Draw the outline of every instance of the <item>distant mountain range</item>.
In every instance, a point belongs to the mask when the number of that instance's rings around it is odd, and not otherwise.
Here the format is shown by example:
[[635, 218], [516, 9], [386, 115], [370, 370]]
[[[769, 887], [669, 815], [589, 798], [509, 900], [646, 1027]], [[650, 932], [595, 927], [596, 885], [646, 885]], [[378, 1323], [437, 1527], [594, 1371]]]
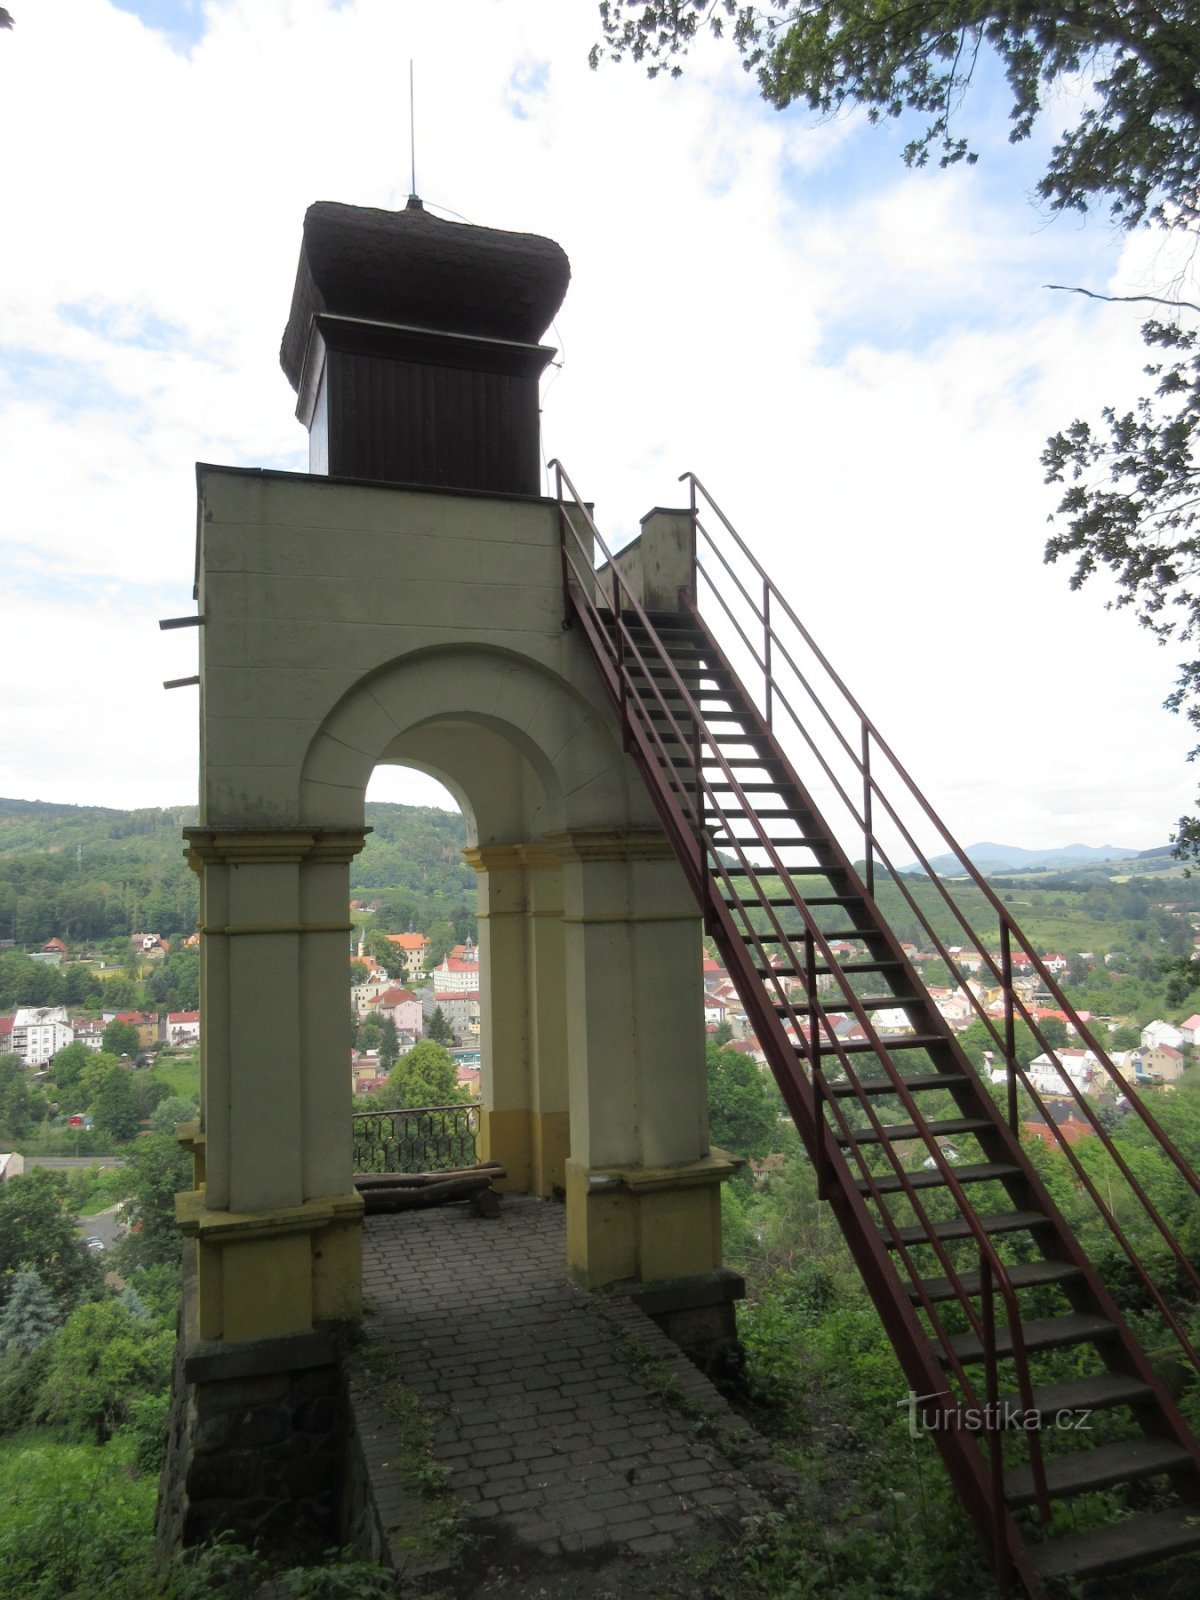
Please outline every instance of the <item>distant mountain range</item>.
[[[1041, 850], [1033, 850], [990, 842], [979, 842], [966, 847], [966, 854], [977, 869], [985, 875], [1071, 868], [1169, 855], [1171, 846], [1165, 845], [1142, 851], [1112, 845], [1095, 847], [1079, 844]], [[961, 875], [963, 869], [956, 857], [947, 854], [931, 858], [930, 864], [938, 875]], [[915, 863], [899, 870], [911, 873], [923, 873], [923, 867]]]

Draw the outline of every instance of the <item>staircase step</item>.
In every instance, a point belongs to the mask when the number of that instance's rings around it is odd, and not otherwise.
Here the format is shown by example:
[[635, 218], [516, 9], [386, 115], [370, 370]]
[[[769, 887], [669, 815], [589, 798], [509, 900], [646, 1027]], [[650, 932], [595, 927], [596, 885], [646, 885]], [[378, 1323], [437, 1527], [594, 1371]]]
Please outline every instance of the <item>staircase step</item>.
[[[1065, 1455], [1045, 1459], [1046, 1484], [1053, 1498], [1066, 1497], [1103, 1489], [1115, 1484], [1152, 1476], [1194, 1465], [1191, 1455], [1184, 1447], [1172, 1441], [1149, 1438], [1137, 1438], [1091, 1448], [1083, 1448]], [[1013, 1509], [1036, 1501], [1031, 1467], [1026, 1463], [1007, 1470], [1004, 1475], [1005, 1498]]]
[[[1114, 1325], [1104, 1318], [1092, 1314], [1075, 1313], [1058, 1317], [1034, 1319], [1021, 1323], [1027, 1352], [1061, 1348], [1114, 1336], [1117, 1330]], [[984, 1360], [982, 1341], [972, 1331], [951, 1336], [947, 1343], [962, 1363], [976, 1363]], [[1007, 1324], [998, 1324], [995, 1331], [996, 1352], [1002, 1358], [1013, 1354], [1012, 1330]]]
[[[1010, 1232], [1024, 1231], [1052, 1225], [1050, 1219], [1042, 1213], [1030, 1211], [1015, 1211], [976, 1216], [975, 1221], [984, 1233], [990, 1236]], [[922, 1226], [907, 1226], [896, 1229], [896, 1237], [900, 1243], [909, 1246], [927, 1243], [932, 1233], [940, 1242], [972, 1237], [972, 1229], [965, 1219], [959, 1218], [946, 1222], [936, 1223], [928, 1231]], [[893, 1248], [893, 1239], [890, 1230], [880, 1230], [885, 1247]]]
[[[840, 1043], [840, 1052], [850, 1055], [867, 1054], [878, 1055], [878, 1048], [885, 1048], [888, 1054], [901, 1050], [922, 1048], [927, 1049], [945, 1046], [947, 1041], [941, 1034], [913, 1034], [909, 1035], [888, 1036], [878, 1047], [869, 1040], [857, 1040]], [[822, 1040], [823, 1051], [827, 1053], [832, 1051], [833, 1047], [827, 1040]]]
[[[752, 816], [758, 819], [787, 820], [799, 822], [801, 818], [812, 818], [812, 812], [799, 807], [782, 805], [760, 806], [755, 807], [752, 813], [747, 813], [730, 803], [725, 803], [720, 813], [712, 811], [705, 814], [715, 822], [732, 817], [739, 822], [743, 822]], [[775, 792], [769, 784], [762, 787]], [[797, 842], [793, 840], [785, 840], [786, 843]]]
[[[889, 1079], [860, 1079], [857, 1086], [846, 1082], [840, 1082], [829, 1086], [828, 1092], [837, 1098], [856, 1098], [859, 1091], [869, 1095], [892, 1094], [897, 1092], [897, 1086]], [[901, 1080], [908, 1091], [913, 1093], [968, 1086], [972, 1081], [961, 1074], [939, 1074]]]
[[[1034, 1410], [1044, 1419], [1065, 1412], [1097, 1411], [1154, 1402], [1153, 1392], [1150, 1386], [1137, 1378], [1115, 1372], [1106, 1372], [1088, 1377], [1034, 1386], [1033, 1393]], [[1025, 1408], [1019, 1393], [1002, 1396], [998, 1403], [1002, 1410], [1023, 1412]], [[1010, 1277], [1016, 1285], [1017, 1268], [1009, 1268]]]
[[1200, 1549], [1200, 1506], [1182, 1506], [1136, 1516], [1109, 1526], [1071, 1534], [1028, 1547], [1028, 1555], [1037, 1573], [1046, 1580], [1075, 1576], [1082, 1579], [1122, 1570]]
[[[1080, 1269], [1069, 1264], [1048, 1260], [1039, 1260], [1031, 1262], [1009, 1265], [1006, 1270], [1015, 1289], [1051, 1286], [1074, 1280], [1081, 1276]], [[958, 1290], [948, 1277], [941, 1276], [922, 1280], [926, 1298], [935, 1303], [957, 1298]], [[980, 1293], [981, 1274], [977, 1271], [967, 1271], [959, 1275], [958, 1283], [968, 1296]], [[1057, 1404], [1048, 1404], [1046, 1409], [1064, 1409], [1075, 1406], [1098, 1408], [1104, 1401], [1080, 1399], [1076, 1402], [1068, 1399]], [[909, 1285], [908, 1290], [909, 1297], [915, 1305], [920, 1303], [921, 1297], [915, 1285]], [[1063, 1384], [1036, 1391], [1038, 1395], [1060, 1389], [1068, 1389], [1071, 1385]], [[1094, 1383], [1099, 1380], [1089, 1379], [1077, 1382]]]
[[[1019, 1177], [1021, 1169], [1010, 1164], [996, 1163], [975, 1163], [953, 1167], [956, 1181], [965, 1184]], [[928, 1189], [943, 1186], [946, 1179], [936, 1167], [906, 1174], [907, 1185], [915, 1189]], [[899, 1193], [904, 1191], [906, 1183], [894, 1174], [877, 1177], [873, 1180], [876, 1190], [881, 1193]], [[856, 1186], [863, 1195], [871, 1193], [871, 1184], [867, 1179], [855, 1179]]]
[[[907, 995], [878, 995], [874, 996], [855, 996], [858, 1005], [864, 1012], [921, 1007], [926, 1004], [925, 996]], [[806, 1002], [798, 997], [790, 1004], [776, 1003], [773, 1007], [779, 1016], [789, 1017], [798, 1011], [806, 1009]], [[888, 1047], [905, 1039], [907, 1035], [886, 1034], [881, 1037]], [[839, 1001], [835, 1008], [840, 1015], [850, 1010], [848, 1002], [844, 1005]], [[771, 969], [781, 976], [790, 975], [782, 969]], [[803, 974], [791, 973], [795, 978]]]
[[[755, 782], [747, 781], [738, 785], [744, 793], [763, 793], [776, 795], [781, 792], [780, 785], [768, 782]], [[732, 785], [725, 782], [714, 782], [709, 786], [715, 791], [732, 791]]]
[[[886, 1124], [881, 1135], [873, 1128], [856, 1130], [854, 1136], [857, 1143], [863, 1144], [887, 1142], [894, 1143], [923, 1138], [922, 1132], [912, 1123]], [[928, 1124], [929, 1134], [938, 1138], [975, 1133], [992, 1130], [994, 1125], [989, 1119], [965, 1117], [933, 1121]], [[849, 1137], [839, 1132], [834, 1135], [841, 1144], [849, 1143]]]

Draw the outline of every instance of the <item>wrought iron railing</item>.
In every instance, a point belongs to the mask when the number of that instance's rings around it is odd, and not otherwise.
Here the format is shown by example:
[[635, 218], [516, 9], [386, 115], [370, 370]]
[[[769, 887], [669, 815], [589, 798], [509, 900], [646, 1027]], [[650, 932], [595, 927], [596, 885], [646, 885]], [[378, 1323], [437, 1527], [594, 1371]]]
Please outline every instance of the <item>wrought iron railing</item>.
[[476, 1141], [479, 1123], [479, 1107], [464, 1104], [447, 1106], [352, 1113], [354, 1172], [359, 1174], [436, 1172], [477, 1165]]

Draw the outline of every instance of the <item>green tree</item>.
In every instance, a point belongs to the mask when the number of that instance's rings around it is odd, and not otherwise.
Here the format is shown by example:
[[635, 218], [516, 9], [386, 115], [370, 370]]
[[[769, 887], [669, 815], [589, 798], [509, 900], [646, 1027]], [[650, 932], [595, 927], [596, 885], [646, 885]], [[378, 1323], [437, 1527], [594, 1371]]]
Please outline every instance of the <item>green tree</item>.
[[27, 1356], [52, 1335], [62, 1321], [61, 1314], [37, 1270], [31, 1265], [20, 1269], [13, 1274], [3, 1311], [0, 1315], [0, 1354]]
[[[702, 30], [730, 38], [767, 101], [780, 109], [798, 102], [827, 117], [848, 106], [862, 106], [873, 123], [914, 115], [918, 120], [903, 155], [912, 166], [977, 159], [958, 122], [964, 99], [987, 52], [999, 62], [1011, 95], [1009, 140], [1024, 141], [1053, 94], [1055, 110], [1071, 109], [1035, 191], [1050, 212], [1087, 211], [1102, 202], [1123, 229], [1150, 222], [1195, 233], [1200, 221], [1200, 12], [1190, 0], [1101, 0], [1087, 7], [991, 0], [760, 0], [601, 0], [603, 44], [592, 48], [593, 67], [603, 54], [645, 62], [651, 75], [677, 65]], [[1104, 408], [1099, 426], [1078, 419], [1048, 440], [1042, 459], [1048, 482], [1065, 485], [1045, 559], [1075, 558], [1070, 587], [1078, 589], [1103, 568], [1117, 581], [1116, 607], [1129, 607], [1159, 638], [1191, 645], [1167, 702], [1200, 733], [1200, 591], [1200, 479], [1195, 446], [1200, 416], [1200, 329], [1191, 322], [1200, 306], [1153, 293], [1129, 298], [1167, 306], [1172, 314], [1143, 323], [1153, 390], [1131, 409]], [[1174, 837], [1177, 855], [1200, 860], [1200, 814], [1180, 818]]]
[[119, 1057], [126, 1056], [132, 1061], [136, 1061], [140, 1047], [139, 1033], [136, 1025], [114, 1019], [105, 1026], [102, 1035], [102, 1044], [103, 1050]]
[[1036, 193], [1052, 211], [1086, 210], [1102, 197], [1122, 227], [1146, 221], [1194, 221], [1200, 180], [1200, 17], [1188, 0], [1161, 0], [1148, 7], [1127, 0], [1102, 0], [1088, 8], [999, 0], [918, 0], [765, 0], [757, 6], [730, 0], [608, 0], [599, 6], [605, 43], [592, 49], [593, 67], [604, 53], [646, 62], [653, 77], [667, 65], [673, 74], [700, 30], [731, 38], [767, 101], [780, 109], [799, 101], [825, 117], [858, 104], [875, 123], [913, 113], [925, 123], [903, 150], [906, 163], [922, 167], [934, 156], [942, 166], [977, 158], [954, 123], [985, 51], [999, 59], [1011, 96], [1009, 141], [1026, 140], [1049, 95], [1084, 72], [1090, 92], [1071, 97], [1073, 119], [1053, 147]]
[[426, 949], [424, 959], [427, 972], [431, 971], [443, 961], [452, 947], [459, 942], [454, 924], [446, 919], [440, 919], [433, 922], [429, 930], [429, 944]]
[[152, 1331], [114, 1297], [78, 1307], [56, 1335], [39, 1399], [39, 1412], [45, 1419], [78, 1437], [90, 1434], [102, 1441], [128, 1419], [131, 1402], [144, 1393], [163, 1390], [169, 1381], [175, 1337], [169, 1330]]
[[454, 1061], [444, 1047], [427, 1038], [419, 1042], [405, 1055], [400, 1058], [388, 1076], [386, 1084], [381, 1093], [388, 1106], [401, 1109], [454, 1104], [466, 1098], [458, 1088]]
[[59, 1050], [49, 1063], [48, 1078], [60, 1092], [72, 1089], [80, 1083], [81, 1075], [93, 1060], [95, 1054], [86, 1044], [76, 1041]]
[[390, 1016], [381, 1020], [379, 1043], [379, 1056], [381, 1065], [388, 1071], [395, 1063], [399, 1054], [399, 1041], [395, 1022]]
[[786, 1127], [781, 1118], [782, 1104], [774, 1084], [756, 1062], [743, 1052], [720, 1047], [713, 1040], [706, 1043], [710, 1139], [714, 1145], [739, 1155], [760, 1158], [781, 1149]]
[[16, 1055], [0, 1055], [0, 1137], [8, 1144], [20, 1142], [48, 1115], [49, 1108], [44, 1096], [33, 1085], [28, 1070]]
[[82, 1068], [76, 1088], [76, 1098], [86, 1105], [91, 1105], [112, 1073], [118, 1071], [127, 1073], [130, 1069], [121, 1062], [117, 1056], [107, 1051], [103, 1050], [98, 1052], [88, 1051], [88, 1059]]
[[0, 1185], [0, 1302], [6, 1302], [14, 1274], [23, 1267], [34, 1266], [59, 1309], [67, 1313], [97, 1285], [98, 1272], [65, 1207], [66, 1183], [61, 1174], [37, 1167]]
[[1046, 1018], [1039, 1023], [1040, 1030], [1047, 1046], [1057, 1051], [1068, 1046], [1069, 1036], [1065, 1023], [1057, 1018]]
[[122, 1269], [150, 1268], [171, 1264], [177, 1271], [180, 1258], [180, 1239], [175, 1220], [175, 1195], [192, 1187], [191, 1161], [172, 1134], [152, 1132], [129, 1147], [125, 1169], [129, 1182], [131, 1228], [118, 1249]]
[[137, 1132], [141, 1117], [128, 1067], [118, 1064], [105, 1077], [92, 1103], [93, 1115], [97, 1131], [119, 1141], [131, 1140]]
[[199, 1110], [194, 1100], [167, 1094], [154, 1108], [149, 1117], [149, 1128], [151, 1133], [164, 1134], [173, 1137], [177, 1124], [195, 1119]]
[[454, 1036], [453, 1031], [440, 1006], [435, 1006], [425, 1030], [425, 1036], [436, 1043], [448, 1047], [454, 1043]]
[[405, 953], [396, 945], [391, 942], [383, 930], [373, 929], [365, 935], [364, 943], [367, 951], [374, 961], [392, 978], [403, 979], [407, 973]]

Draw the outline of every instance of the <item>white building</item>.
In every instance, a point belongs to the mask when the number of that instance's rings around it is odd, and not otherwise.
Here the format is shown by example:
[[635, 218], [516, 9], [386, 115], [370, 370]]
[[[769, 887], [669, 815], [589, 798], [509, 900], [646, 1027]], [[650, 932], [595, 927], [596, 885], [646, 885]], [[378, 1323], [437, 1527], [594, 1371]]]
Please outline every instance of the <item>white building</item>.
[[[1070, 1083], [1082, 1092], [1086, 1092], [1099, 1065], [1098, 1057], [1090, 1049], [1062, 1048], [1055, 1053]], [[1040, 1094], [1065, 1094], [1070, 1092], [1068, 1085], [1049, 1054], [1043, 1053], [1030, 1061], [1027, 1071], [1032, 1086]]]
[[1151, 1049], [1165, 1045], [1178, 1050], [1185, 1041], [1182, 1030], [1162, 1020], [1155, 1020], [1146, 1026], [1141, 1032], [1141, 1042], [1144, 1048]]
[[435, 989], [440, 995], [478, 992], [480, 981], [480, 971], [478, 962], [466, 961], [447, 956], [440, 965], [433, 969], [431, 976]]
[[13, 1019], [11, 1050], [28, 1066], [43, 1066], [62, 1048], [74, 1041], [74, 1032], [69, 1022], [67, 1010], [63, 1007], [26, 1007], [17, 1009]]

